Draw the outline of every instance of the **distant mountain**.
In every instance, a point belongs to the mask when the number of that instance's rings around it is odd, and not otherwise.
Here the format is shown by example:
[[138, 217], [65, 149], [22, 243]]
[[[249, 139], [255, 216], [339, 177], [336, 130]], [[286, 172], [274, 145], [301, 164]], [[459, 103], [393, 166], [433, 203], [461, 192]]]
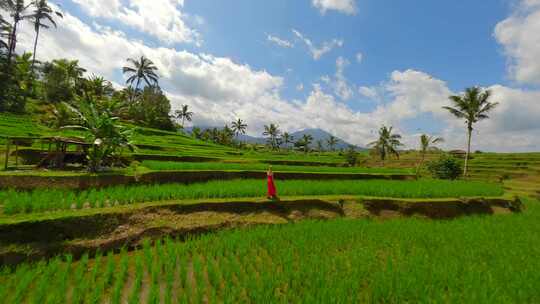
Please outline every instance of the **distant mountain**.
[[[306, 129], [301, 131], [295, 132], [291, 134], [294, 138], [295, 140], [299, 139], [303, 137], [303, 135], [311, 135], [313, 138], [312, 147], [315, 147], [318, 140], [320, 140], [323, 142], [323, 146], [326, 150], [327, 146], [327, 141], [328, 139], [332, 134], [321, 129]], [[342, 139], [338, 138], [338, 142], [335, 147], [337, 149], [344, 149], [348, 148], [351, 144]], [[356, 147], [359, 148], [361, 147]]]
[[[303, 137], [304, 134], [313, 136], [313, 141], [311, 147], [314, 148], [318, 140], [321, 140], [323, 143], [323, 147], [327, 150], [327, 140], [331, 135], [330, 133], [325, 131], [321, 129], [307, 129], [291, 133], [290, 133], [294, 140], [295, 141]], [[247, 135], [240, 135], [238, 139], [241, 141], [254, 144], [266, 144], [266, 139], [262, 137], [255, 137]], [[344, 149], [348, 148], [351, 144], [339, 138], [338, 139], [338, 144], [334, 147], [337, 149]], [[356, 147], [359, 149], [364, 149], [360, 147]]]
[[[317, 129], [307, 129], [300, 131], [290, 133], [294, 140], [295, 141], [303, 137], [304, 134], [310, 135], [313, 137], [312, 148], [316, 147], [317, 140], [321, 140], [323, 142], [323, 146], [326, 150], [328, 148], [327, 144], [327, 140], [331, 135], [330, 133], [325, 131], [321, 129], [315, 128]], [[253, 144], [266, 144], [267, 142], [266, 138], [262, 137], [257, 137], [246, 135], [239, 135], [237, 139], [243, 142]], [[338, 142], [335, 147], [337, 149], [344, 149], [348, 148], [351, 144], [339, 138], [338, 137]], [[200, 130], [210, 129], [213, 127], [203, 126], [199, 126]], [[192, 131], [192, 127], [186, 128], [187, 133]], [[354, 146], [358, 149], [365, 149], [361, 147]], [[290, 143], [289, 146], [293, 146]]]

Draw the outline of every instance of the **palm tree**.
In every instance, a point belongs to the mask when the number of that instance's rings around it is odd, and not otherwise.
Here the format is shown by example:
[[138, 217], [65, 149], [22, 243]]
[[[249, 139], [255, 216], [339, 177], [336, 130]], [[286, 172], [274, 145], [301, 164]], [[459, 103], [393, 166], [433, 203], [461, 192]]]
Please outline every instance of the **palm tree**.
[[184, 124], [185, 120], [190, 121], [188, 122], [192, 121], [193, 112], [189, 111], [189, 106], [187, 105], [182, 105], [181, 110], [176, 110], [175, 113], [175, 117], [182, 120], [182, 124], [181, 125], [182, 129], [184, 128]]
[[317, 146], [317, 150], [318, 152], [322, 152], [324, 148], [323, 145], [323, 141], [321, 140], [317, 140], [316, 144]]
[[125, 82], [131, 86], [132, 86], [136, 79], [136, 84], [135, 89], [138, 90], [141, 79], [149, 86], [153, 85], [157, 86], [159, 77], [156, 73], [157, 69], [152, 61], [144, 56], [141, 56], [139, 60], [128, 58], [127, 62], [132, 65], [123, 67], [123, 73], [131, 75]]
[[456, 117], [462, 119], [464, 119], [467, 126], [467, 150], [464, 167], [464, 176], [467, 176], [468, 165], [468, 161], [470, 153], [473, 125], [478, 121], [489, 118], [488, 113], [495, 108], [499, 104], [496, 102], [494, 103], [490, 102], [491, 91], [487, 90], [484, 91], [478, 87], [466, 88], [464, 95], [458, 96], [450, 96], [449, 98], [453, 104], [453, 107], [449, 106], [443, 107]]
[[57, 11], [53, 11], [51, 7], [48, 5], [47, 0], [34, 0], [32, 3], [35, 8], [33, 14], [25, 17], [32, 20], [36, 34], [34, 43], [34, 47], [32, 63], [32, 67], [34, 66], [35, 62], [38, 41], [39, 37], [40, 29], [43, 28], [48, 29], [50, 26], [42, 22], [47, 21], [51, 24], [56, 28], [57, 27], [56, 23], [53, 18], [52, 14], [55, 13], [58, 17], [63, 18], [63, 15]]
[[268, 141], [270, 144], [273, 150], [277, 149], [278, 146], [277, 139], [280, 135], [280, 134], [279, 126], [272, 124], [269, 125], [265, 125], [264, 127], [265, 131], [263, 133], [264, 136], [268, 136]]
[[300, 140], [295, 143], [295, 146], [304, 150], [305, 154], [306, 153], [309, 151], [309, 147], [311, 144], [313, 140], [313, 137], [309, 134], [304, 134]]
[[232, 129], [236, 137], [237, 137], [241, 134], [245, 134], [246, 133], [247, 125], [243, 120], [240, 119], [236, 119], [238, 120], [232, 122]]
[[398, 148], [403, 145], [400, 141], [401, 135], [392, 133], [393, 127], [382, 126], [379, 131], [379, 139], [367, 145], [374, 148], [376, 152], [380, 157], [384, 167], [384, 161], [387, 155], [392, 154], [399, 158]]
[[0, 8], [5, 10], [9, 13], [13, 20], [11, 27], [11, 32], [8, 39], [8, 50], [7, 61], [9, 65], [16, 48], [17, 38], [17, 30], [19, 22], [25, 18], [24, 13], [29, 6], [29, 5], [25, 4], [25, 0], [3, 0], [0, 3]]
[[197, 139], [201, 139], [202, 137], [202, 132], [200, 128], [198, 127], [193, 127], [191, 131], [192, 136]]
[[8, 41], [10, 36], [11, 31], [11, 27], [9, 23], [0, 15], [0, 49], [3, 48], [8, 49], [9, 45]]
[[435, 149], [434, 145], [444, 142], [444, 139], [441, 137], [437, 137], [431, 136], [424, 134], [422, 134], [420, 138], [420, 150], [421, 158], [416, 171], [416, 175], [418, 175], [421, 167], [425, 159], [425, 154], [426, 156], [427, 151]]
[[100, 76], [93, 75], [85, 80], [84, 84], [86, 93], [89, 93], [95, 96], [96, 98], [101, 99], [107, 96], [111, 96], [114, 92], [114, 89], [111, 82], [107, 80]]
[[340, 140], [336, 137], [332, 135], [331, 134], [327, 140], [327, 142], [328, 146], [331, 151], [334, 151], [335, 147], [339, 141]]
[[294, 142], [294, 137], [287, 132], [284, 132], [282, 135], [282, 140], [286, 147], [288, 147], [288, 143], [289, 144]]

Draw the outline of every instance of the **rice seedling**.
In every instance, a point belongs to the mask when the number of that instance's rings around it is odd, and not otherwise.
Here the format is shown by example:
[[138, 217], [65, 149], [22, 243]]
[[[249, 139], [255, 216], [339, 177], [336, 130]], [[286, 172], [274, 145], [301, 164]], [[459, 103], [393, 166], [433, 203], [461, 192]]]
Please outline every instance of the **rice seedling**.
[[78, 263], [74, 271], [74, 277], [73, 281], [74, 283], [74, 287], [71, 298], [71, 302], [77, 304], [83, 302], [84, 296], [85, 291], [87, 286], [87, 282], [84, 278], [87, 271], [88, 256], [86, 253]]
[[[143, 161], [141, 165], [149, 169], [159, 171], [246, 171], [266, 171], [270, 165], [261, 163], [237, 163], [209, 162], [205, 163], [189, 162], [155, 161]], [[373, 168], [351, 167], [310, 166], [282, 165], [273, 165], [272, 167], [275, 172], [299, 172], [322, 173], [371, 173], [394, 174], [409, 174], [413, 172], [410, 169], [400, 168]]]
[[[266, 181], [256, 180], [233, 180], [231, 181], [214, 181], [203, 183], [186, 185], [182, 184], [146, 185], [113, 187], [79, 192], [48, 189], [41, 189], [30, 192], [24, 192], [9, 190], [0, 192], [5, 214], [27, 213], [60, 210], [70, 210], [74, 205], [84, 208], [84, 204], [96, 208], [105, 206], [107, 201], [122, 204], [130, 204], [154, 201], [173, 200], [204, 199], [255, 197], [266, 197]], [[401, 198], [438, 198], [484, 196], [499, 196], [503, 194], [503, 188], [498, 184], [481, 182], [430, 180], [412, 181], [372, 180], [337, 180], [325, 181], [299, 180], [277, 181], [279, 196], [331, 195], [356, 195]], [[75, 198], [75, 202], [67, 200]]]
[[127, 253], [124, 248], [121, 253], [121, 257], [118, 272], [115, 273], [114, 279], [114, 283], [112, 291], [112, 297], [111, 302], [114, 304], [120, 304], [121, 302], [122, 290], [125, 283], [125, 279], [127, 275], [129, 259]]
[[140, 303], [140, 294], [142, 286], [142, 282], [144, 271], [143, 261], [141, 256], [139, 254], [135, 259], [135, 277], [131, 292], [128, 301], [129, 304], [136, 304]]
[[[4, 289], [4, 298], [13, 303], [43, 299], [42, 290], [51, 291], [46, 303], [64, 303], [70, 290], [76, 290], [82, 279], [97, 280], [99, 285], [109, 281], [113, 285], [98, 298], [98, 302], [117, 303], [119, 299], [127, 299], [129, 303], [148, 302], [152, 303], [165, 302], [193, 303], [214, 301], [228, 303], [249, 302], [256, 303], [281, 302], [285, 303], [308, 302], [379, 302], [518, 303], [535, 303], [540, 301], [538, 290], [540, 258], [540, 210], [539, 201], [525, 200], [526, 208], [522, 214], [483, 217], [479, 216], [439, 222], [412, 218], [380, 222], [376, 221], [343, 219], [323, 222], [310, 221], [280, 226], [259, 226], [248, 230], [238, 229], [200, 236], [181, 242], [167, 240], [153, 244], [146, 240], [141, 248], [129, 254], [122, 250], [119, 259], [114, 259], [112, 254], [108, 255], [104, 274], [95, 276], [96, 267], [82, 267], [93, 263], [81, 261], [72, 264], [69, 257], [31, 265], [24, 264], [14, 270], [0, 271], [0, 283], [13, 288]], [[94, 292], [92, 288], [79, 288], [77, 298], [91, 299]], [[145, 299], [139, 299], [141, 286], [145, 286], [149, 293]], [[130, 288], [123, 288], [129, 276], [136, 278]], [[30, 276], [38, 286], [33, 291], [28, 288]], [[150, 276], [144, 280], [144, 268]], [[177, 286], [176, 297], [172, 289]]]

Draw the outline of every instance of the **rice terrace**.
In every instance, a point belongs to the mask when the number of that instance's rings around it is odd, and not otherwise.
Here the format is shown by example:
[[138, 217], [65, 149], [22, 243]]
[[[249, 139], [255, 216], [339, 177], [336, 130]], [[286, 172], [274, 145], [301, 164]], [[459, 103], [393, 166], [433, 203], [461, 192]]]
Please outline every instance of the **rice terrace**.
[[540, 2], [532, 0], [470, 1], [427, 1], [349, 0], [254, 1], [170, 0], [143, 1], [135, 0], [0, 0], [0, 303], [496, 303], [540, 303], [540, 49]]

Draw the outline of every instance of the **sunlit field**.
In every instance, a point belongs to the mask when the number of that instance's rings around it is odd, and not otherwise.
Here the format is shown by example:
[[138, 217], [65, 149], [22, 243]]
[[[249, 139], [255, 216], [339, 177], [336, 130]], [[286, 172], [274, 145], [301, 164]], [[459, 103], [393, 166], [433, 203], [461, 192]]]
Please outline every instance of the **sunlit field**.
[[[54, 190], [42, 189], [31, 191], [0, 191], [0, 200], [5, 214], [27, 213], [60, 210], [92, 208], [156, 201], [171, 200], [255, 197], [265, 197], [266, 193], [264, 181], [256, 180], [234, 180], [230, 181], [215, 181], [204, 183], [187, 185], [179, 184], [149, 185], [112, 187], [82, 191]], [[277, 181], [280, 196], [355, 195], [400, 198], [441, 198], [483, 196], [499, 196], [503, 194], [502, 186], [493, 183], [477, 182], [430, 180], [404, 181], [370, 180], [360, 181], [344, 180], [324, 181], [302, 180], [293, 180], [289, 181]]]

